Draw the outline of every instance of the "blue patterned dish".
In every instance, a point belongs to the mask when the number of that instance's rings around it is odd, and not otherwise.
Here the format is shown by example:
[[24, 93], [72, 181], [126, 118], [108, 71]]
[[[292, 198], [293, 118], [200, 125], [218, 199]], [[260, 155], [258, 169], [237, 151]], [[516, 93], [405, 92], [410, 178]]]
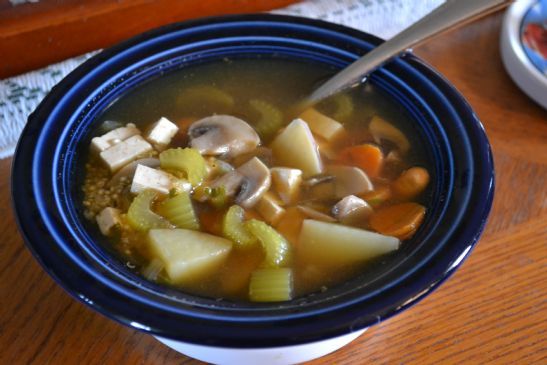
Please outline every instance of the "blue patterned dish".
[[280, 304], [251, 304], [218, 301], [192, 296], [148, 282], [135, 274], [104, 250], [83, 219], [79, 187], [82, 180], [82, 167], [95, 117], [118, 97], [150, 79], [187, 66], [224, 57], [282, 57], [341, 68], [382, 41], [358, 31], [329, 23], [301, 18], [260, 14], [204, 19], [167, 26], [144, 34], [100, 53], [79, 67], [58, 84], [30, 117], [18, 145], [13, 166], [12, 187], [13, 201], [20, 229], [29, 248], [50, 275], [74, 297], [114, 320], [161, 337], [203, 345], [244, 348], [297, 345], [345, 335], [379, 322], [415, 304], [451, 275], [468, 255], [480, 236], [492, 204], [494, 181], [492, 156], [486, 136], [478, 119], [461, 95], [438, 73], [418, 58], [408, 55], [394, 61], [374, 74], [370, 81], [406, 109], [416, 122], [414, 126], [433, 161], [434, 187], [426, 221], [412, 240], [402, 249], [393, 266], [379, 273], [374, 280], [355, 279], [327, 291]]

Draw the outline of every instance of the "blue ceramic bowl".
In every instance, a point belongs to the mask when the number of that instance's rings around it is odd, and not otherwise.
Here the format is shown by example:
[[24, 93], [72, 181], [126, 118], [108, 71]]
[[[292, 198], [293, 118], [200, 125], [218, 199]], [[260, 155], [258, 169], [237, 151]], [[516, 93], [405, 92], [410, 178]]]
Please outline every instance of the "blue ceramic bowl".
[[12, 194], [19, 227], [30, 250], [51, 276], [77, 299], [116, 321], [159, 336], [186, 342], [216, 346], [249, 348], [294, 345], [340, 336], [375, 324], [411, 306], [430, 293], [452, 274], [470, 252], [481, 234], [492, 203], [494, 182], [492, 154], [482, 126], [468, 104], [453, 86], [427, 64], [412, 55], [406, 55], [374, 73], [370, 80], [376, 87], [405, 109], [415, 122], [413, 127], [432, 162], [433, 180], [425, 222], [411, 241], [406, 243], [374, 277], [357, 278], [324, 292], [280, 304], [254, 304], [219, 301], [189, 295], [147, 281], [135, 274], [105, 250], [99, 233], [86, 223], [82, 213], [80, 187], [84, 161], [96, 118], [113, 101], [150, 79], [167, 75], [173, 70], [226, 57], [275, 57], [328, 65], [335, 68], [342, 68], [380, 43], [380, 39], [349, 28], [309, 19], [261, 14], [202, 19], [168, 26], [146, 33], [100, 53], [75, 70], [56, 86], [30, 117], [21, 137], [13, 163]]

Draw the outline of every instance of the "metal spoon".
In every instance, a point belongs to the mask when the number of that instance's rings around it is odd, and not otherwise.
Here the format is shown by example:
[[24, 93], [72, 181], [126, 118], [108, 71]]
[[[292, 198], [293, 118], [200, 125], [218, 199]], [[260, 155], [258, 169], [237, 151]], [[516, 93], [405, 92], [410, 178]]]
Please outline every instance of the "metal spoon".
[[446, 2], [416, 23], [374, 49], [338, 73], [318, 88], [304, 100], [300, 107], [309, 107], [334, 94], [361, 83], [365, 80], [366, 76], [391, 59], [407, 51], [410, 47], [415, 46], [437, 35], [471, 21], [509, 5], [514, 0], [447, 0]]

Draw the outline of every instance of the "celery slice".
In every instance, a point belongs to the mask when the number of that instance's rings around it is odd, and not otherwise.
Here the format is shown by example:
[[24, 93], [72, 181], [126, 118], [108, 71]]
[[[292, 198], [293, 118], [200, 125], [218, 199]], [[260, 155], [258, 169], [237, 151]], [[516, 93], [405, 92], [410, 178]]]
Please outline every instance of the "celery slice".
[[260, 269], [253, 272], [251, 276], [249, 288], [249, 297], [252, 302], [270, 302], [291, 300], [292, 296], [292, 270], [288, 268], [271, 268], [269, 269]]
[[127, 220], [131, 227], [140, 231], [146, 231], [155, 228], [170, 228], [171, 226], [169, 222], [159, 215], [151, 211], [151, 204], [157, 194], [157, 193], [151, 190], [144, 190], [135, 197], [129, 207], [127, 214]]
[[336, 109], [332, 116], [334, 120], [343, 121], [350, 117], [354, 110], [354, 106], [351, 97], [348, 95], [339, 93], [334, 96], [333, 101], [335, 103]]
[[290, 245], [286, 239], [273, 228], [267, 224], [261, 221], [254, 219], [252, 219], [244, 223], [244, 225], [250, 233], [256, 237], [261, 243], [265, 252], [265, 258], [262, 264], [262, 267], [269, 268], [276, 268], [286, 266], [288, 265], [291, 258], [291, 252]]
[[259, 113], [260, 116], [254, 126], [255, 129], [261, 138], [262, 139], [268, 139], [272, 136], [281, 128], [283, 121], [283, 114], [279, 109], [272, 105], [264, 101], [255, 99], [249, 101], [249, 105], [250, 105], [252, 109]]
[[190, 196], [188, 192], [182, 192], [172, 197], [167, 199], [160, 203], [157, 209], [158, 213], [160, 214], [170, 222], [177, 226], [175, 227], [195, 230], [199, 230], [200, 226], [192, 204]]
[[333, 96], [325, 100], [318, 105], [319, 110], [333, 119], [339, 122], [343, 122], [347, 120], [353, 114], [354, 110], [354, 105], [352, 99], [350, 95], [338, 93]]
[[190, 183], [194, 187], [200, 184], [204, 180], [207, 175], [207, 170], [206, 161], [196, 149], [190, 148], [178, 148], [174, 149], [169, 149], [160, 153], [160, 167], [163, 169], [179, 171], [183, 172]]
[[245, 213], [244, 209], [237, 205], [232, 205], [228, 210], [223, 220], [222, 227], [222, 231], [224, 236], [229, 239], [235, 243], [240, 247], [248, 247], [258, 242], [257, 241], [256, 237], [250, 233], [244, 224], [244, 217]]

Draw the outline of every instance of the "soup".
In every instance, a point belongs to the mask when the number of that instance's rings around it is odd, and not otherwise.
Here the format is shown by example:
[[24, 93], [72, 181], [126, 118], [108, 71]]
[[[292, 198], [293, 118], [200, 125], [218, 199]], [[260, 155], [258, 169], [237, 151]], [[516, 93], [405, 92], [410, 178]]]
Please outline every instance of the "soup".
[[174, 286], [190, 293], [216, 298], [262, 302], [281, 301], [324, 290], [362, 272], [386, 255], [395, 251], [416, 233], [427, 211], [422, 203], [430, 178], [425, 159], [405, 113], [370, 85], [337, 95], [315, 107], [295, 114], [294, 105], [334, 71], [325, 67], [284, 60], [226, 60], [187, 68], [151, 81], [119, 99], [105, 111], [91, 141], [83, 190], [84, 216], [96, 224], [115, 252], [140, 274], [157, 283]]

